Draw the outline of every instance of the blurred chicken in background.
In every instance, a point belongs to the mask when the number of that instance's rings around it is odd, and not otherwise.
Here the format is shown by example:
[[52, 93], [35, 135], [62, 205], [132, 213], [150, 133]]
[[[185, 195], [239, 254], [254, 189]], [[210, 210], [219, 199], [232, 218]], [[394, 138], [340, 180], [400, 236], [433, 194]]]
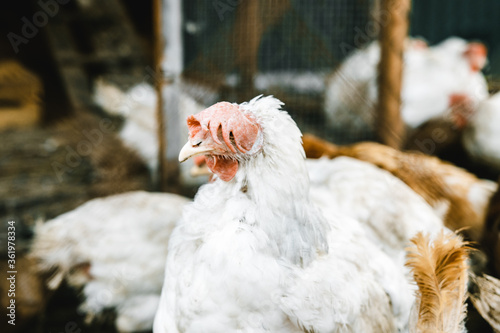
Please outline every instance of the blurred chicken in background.
[[[408, 39], [404, 56], [405, 60], [401, 98], [402, 102], [401, 114], [404, 122], [411, 130], [431, 119], [448, 117], [460, 128], [464, 127], [480, 102], [488, 97], [488, 88], [486, 80], [481, 72], [487, 61], [487, 49], [482, 43], [470, 43], [456, 37], [452, 37], [434, 46], [429, 47], [421, 40]], [[378, 94], [377, 81], [377, 67], [380, 57], [380, 48], [378, 42], [372, 43], [355, 52], [347, 58], [327, 81], [325, 95], [325, 114], [330, 128], [341, 131], [346, 128], [355, 132], [374, 133], [375, 109]]]
[[134, 86], [127, 91], [122, 91], [118, 87], [106, 82], [102, 79], [98, 79], [95, 83], [94, 92], [94, 98], [95, 102], [111, 115], [122, 116], [125, 120], [123, 126], [119, 132], [119, 136], [125, 145], [136, 152], [147, 165], [152, 175], [156, 175], [158, 168], [158, 143], [156, 110], [157, 104], [157, 95], [155, 89], [151, 85], [144, 83], [138, 84]]
[[[139, 83], [127, 90], [123, 90], [102, 78], [95, 80], [93, 98], [95, 103], [104, 110], [107, 114], [122, 117], [124, 122], [119, 132], [119, 137], [123, 145], [136, 153], [147, 166], [153, 183], [158, 180], [158, 163], [159, 151], [157, 119], [157, 94], [153, 86], [147, 83]], [[206, 108], [198, 100], [205, 99], [210, 101], [216, 99], [216, 94], [205, 86], [193, 84], [186, 81], [183, 85], [183, 90], [180, 94], [179, 103], [180, 117], [186, 117], [191, 114], [197, 113]], [[189, 184], [194, 178], [188, 176], [189, 168], [181, 167], [184, 181]], [[201, 185], [200, 180], [193, 185]], [[185, 126], [184, 122], [180, 124], [181, 128]], [[192, 95], [199, 97], [195, 99]]]
[[184, 205], [191, 200], [174, 194], [162, 193], [152, 193], [137, 191], [92, 200], [77, 208], [54, 219], [38, 225], [36, 229], [30, 256], [35, 263], [40, 275], [47, 276], [47, 287], [53, 290], [57, 289], [64, 279], [71, 287], [81, 292], [83, 301], [79, 309], [86, 315], [89, 322], [95, 318], [99, 318], [106, 309], [115, 309], [117, 314], [115, 325], [119, 332], [130, 332], [150, 330], [159, 300], [170, 234], [180, 217]]
[[463, 146], [470, 157], [478, 163], [486, 165], [500, 174], [500, 93], [498, 93], [483, 101], [479, 104], [478, 109], [472, 117], [469, 125], [465, 130], [462, 138]]

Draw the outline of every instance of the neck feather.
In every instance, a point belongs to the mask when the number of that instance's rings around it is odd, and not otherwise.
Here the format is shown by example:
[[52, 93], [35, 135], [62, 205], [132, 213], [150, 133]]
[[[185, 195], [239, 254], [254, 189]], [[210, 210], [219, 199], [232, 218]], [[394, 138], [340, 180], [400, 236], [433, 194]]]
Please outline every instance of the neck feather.
[[295, 263], [306, 265], [315, 258], [318, 253], [328, 252], [326, 237], [328, 225], [321, 214], [311, 203], [309, 199], [309, 180], [305, 162], [305, 154], [302, 147], [301, 134], [295, 123], [287, 113], [275, 107], [265, 108], [270, 101], [264, 98], [249, 103], [249, 107], [259, 109], [259, 101], [264, 105], [254, 115], [262, 125], [264, 143], [260, 152], [240, 161], [240, 168], [235, 178], [226, 185], [233, 187], [233, 191], [245, 191], [247, 196], [254, 202], [257, 209], [258, 218], [256, 219], [258, 226], [264, 230], [271, 240], [275, 242], [281, 255]]

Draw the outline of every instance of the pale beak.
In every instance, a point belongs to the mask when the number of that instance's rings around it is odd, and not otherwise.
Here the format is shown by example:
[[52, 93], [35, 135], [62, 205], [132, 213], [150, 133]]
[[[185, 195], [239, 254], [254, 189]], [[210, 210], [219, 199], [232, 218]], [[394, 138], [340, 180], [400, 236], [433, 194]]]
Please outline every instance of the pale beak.
[[190, 141], [188, 141], [181, 150], [179, 154], [179, 162], [183, 162], [190, 158], [198, 155], [207, 153], [215, 150], [215, 148], [201, 145], [193, 146]]

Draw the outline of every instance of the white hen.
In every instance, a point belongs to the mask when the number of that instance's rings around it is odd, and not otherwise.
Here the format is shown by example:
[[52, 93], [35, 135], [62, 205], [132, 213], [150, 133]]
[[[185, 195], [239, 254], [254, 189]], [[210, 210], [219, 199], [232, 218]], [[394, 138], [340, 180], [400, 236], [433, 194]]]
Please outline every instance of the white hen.
[[310, 201], [308, 179], [300, 131], [287, 113], [280, 110], [281, 102], [267, 96], [239, 105], [221, 102], [188, 119], [190, 139], [179, 155], [180, 161], [202, 153], [206, 155], [209, 168], [217, 175], [217, 180], [200, 188], [193, 204], [186, 207], [181, 221], [171, 236], [164, 284], [159, 308], [155, 319], [154, 332], [225, 332], [229, 331], [256, 332], [270, 331], [275, 332], [397, 332], [407, 329], [409, 311], [414, 301], [411, 287], [405, 277], [403, 268], [397, 265], [368, 239], [358, 222], [347, 217], [333, 214], [326, 219]]
[[[488, 87], [484, 77], [480, 71], [485, 64], [486, 58], [486, 50], [482, 44], [468, 43], [463, 39], [452, 37], [435, 46], [427, 48], [424, 43], [409, 39], [406, 47], [402, 91], [402, 107], [401, 111], [403, 120], [409, 127], [415, 128], [432, 118], [447, 116], [451, 109], [466, 105], [466, 110], [457, 110], [458, 113], [467, 113], [488, 95]], [[325, 103], [325, 114], [331, 127], [340, 131], [347, 127], [350, 131], [373, 134], [376, 100], [378, 95], [377, 80], [377, 67], [380, 57], [380, 48], [378, 42], [373, 42], [366, 47], [355, 52], [346, 59], [326, 82]]]
[[464, 147], [469, 155], [474, 159], [497, 170], [500, 170], [500, 93], [497, 93], [481, 103], [476, 114], [472, 118], [472, 120], [469, 125], [465, 130], [462, 138]]
[[[147, 83], [139, 83], [126, 91], [122, 91], [116, 86], [101, 79], [95, 81], [94, 92], [94, 102], [104, 109], [107, 113], [122, 116], [125, 121], [119, 135], [124, 144], [138, 153], [141, 158], [148, 166], [152, 178], [154, 183], [158, 168], [158, 152], [159, 146], [157, 128], [157, 95], [153, 86]], [[180, 117], [184, 118], [191, 114], [204, 110], [204, 106], [199, 103], [186, 92], [181, 91], [179, 95], [179, 107]], [[213, 100], [215, 94], [203, 86], [182, 82], [182, 88], [202, 99]], [[185, 184], [200, 185], [200, 182], [192, 184], [192, 178], [187, 176], [189, 167], [181, 167], [181, 175]], [[186, 126], [183, 121], [179, 125], [181, 131]], [[183, 135], [179, 140], [185, 140]]]
[[123, 91], [111, 84], [100, 79], [95, 82], [94, 93], [94, 101], [108, 113], [124, 117], [125, 121], [119, 135], [126, 146], [136, 151], [147, 164], [152, 175], [156, 174], [158, 167], [158, 148], [156, 112], [157, 102], [157, 97], [156, 92], [152, 86], [146, 83], [138, 84], [127, 91]]
[[[458, 126], [463, 127], [475, 110], [480, 102], [488, 97], [488, 87], [487, 82], [481, 70], [486, 63], [486, 48], [480, 43], [468, 43], [464, 40], [456, 37], [452, 37], [435, 46], [417, 52], [413, 51], [413, 57], [408, 57], [404, 68], [402, 97], [402, 116], [406, 124], [413, 128], [417, 127], [431, 119], [447, 117], [458, 118], [454, 119]], [[374, 82], [370, 87], [374, 87]]]
[[116, 328], [121, 332], [130, 332], [147, 330], [152, 328], [153, 319], [158, 305], [162, 283], [169, 236], [180, 216], [182, 208], [189, 200], [175, 194], [139, 192], [130, 192], [103, 198], [94, 199], [71, 211], [36, 227], [31, 254], [38, 262], [41, 272], [55, 272], [48, 285], [52, 288], [56, 288], [64, 278], [74, 288], [83, 288], [84, 301], [80, 309], [91, 318], [107, 308], [117, 308]]
[[334, 212], [341, 213], [359, 221], [366, 231], [369, 238], [400, 264], [404, 264], [404, 250], [410, 243], [410, 239], [420, 232], [435, 236], [445, 228], [442, 220], [425, 200], [399, 179], [388, 172], [366, 162], [347, 157], [338, 157], [331, 160], [326, 158], [318, 159], [308, 159], [306, 163], [311, 183], [310, 191], [313, 202], [319, 206], [327, 216]]

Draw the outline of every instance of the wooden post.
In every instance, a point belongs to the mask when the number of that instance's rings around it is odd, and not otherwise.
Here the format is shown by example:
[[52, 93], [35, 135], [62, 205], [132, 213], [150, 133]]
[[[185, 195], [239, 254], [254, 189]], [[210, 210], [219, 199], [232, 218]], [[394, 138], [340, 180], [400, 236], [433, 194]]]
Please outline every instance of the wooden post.
[[241, 1], [237, 8], [233, 39], [233, 43], [235, 51], [235, 64], [241, 75], [240, 89], [238, 93], [239, 103], [254, 96], [254, 90], [253, 79], [258, 69], [257, 59], [259, 46], [261, 41], [262, 29], [262, 24], [260, 16], [260, 0], [254, 0], [250, 1]]
[[383, 143], [391, 147], [399, 149], [402, 145], [405, 133], [405, 126], [402, 120], [400, 111], [401, 103], [401, 90], [402, 82], [404, 45], [408, 34], [409, 18], [409, 14], [411, 6], [411, 0], [381, 0], [381, 9], [388, 19], [381, 27], [380, 35], [381, 59], [379, 65], [378, 88], [378, 98], [376, 128], [378, 138]]
[[241, 74], [241, 79], [239, 95], [239, 102], [245, 101], [255, 96], [253, 80], [258, 70], [258, 53], [263, 34], [268, 27], [276, 23], [291, 8], [290, 0], [251, 0], [247, 1], [241, 1], [237, 8], [235, 24], [233, 35], [233, 44], [235, 51], [235, 65]]
[[154, 8], [156, 43], [155, 52], [156, 88], [158, 92], [158, 124], [160, 175], [160, 189], [166, 191], [178, 191], [180, 174], [177, 156], [181, 148], [179, 124], [181, 120], [179, 113], [179, 99], [180, 91], [179, 82], [183, 67], [182, 15], [182, 0], [155, 0]]
[[156, 190], [162, 190], [162, 186], [165, 182], [165, 158], [164, 153], [166, 149], [165, 126], [163, 111], [163, 98], [162, 94], [163, 84], [163, 75], [161, 67], [163, 56], [164, 41], [162, 27], [162, 0], [154, 0], [153, 5], [154, 53], [154, 64], [155, 78], [154, 82], [157, 95], [157, 111], [156, 109], [158, 148], [158, 166], [157, 175], [153, 175], [153, 179], [156, 180], [154, 186]]

